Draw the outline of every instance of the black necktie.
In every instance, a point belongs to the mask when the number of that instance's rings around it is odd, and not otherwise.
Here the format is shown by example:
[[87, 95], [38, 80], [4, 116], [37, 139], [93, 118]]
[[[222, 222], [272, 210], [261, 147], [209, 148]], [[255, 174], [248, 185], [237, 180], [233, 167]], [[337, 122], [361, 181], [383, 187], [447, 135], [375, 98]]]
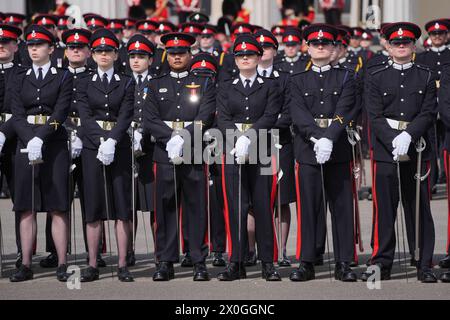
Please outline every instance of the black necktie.
[[251, 81], [250, 79], [246, 79], [245, 81], [245, 85], [244, 88], [248, 90], [250, 89], [250, 85]]
[[264, 70], [263, 73], [263, 77], [266, 78], [267, 76], [267, 70]]
[[40, 81], [44, 80], [43, 79], [43, 74], [42, 67], [39, 67], [38, 70], [38, 76], [37, 80]]
[[140, 88], [142, 84], [142, 78], [143, 76], [142, 75], [138, 75], [138, 87]]
[[106, 73], [103, 74], [102, 82], [105, 90], [107, 90], [109, 82], [108, 81], [108, 77]]

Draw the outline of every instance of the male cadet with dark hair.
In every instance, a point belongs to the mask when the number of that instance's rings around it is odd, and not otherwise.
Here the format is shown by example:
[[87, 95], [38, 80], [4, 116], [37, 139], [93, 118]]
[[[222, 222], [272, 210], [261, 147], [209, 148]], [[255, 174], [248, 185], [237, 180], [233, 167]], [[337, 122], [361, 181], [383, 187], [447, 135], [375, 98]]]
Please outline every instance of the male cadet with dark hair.
[[229, 263], [225, 270], [218, 275], [219, 281], [231, 281], [246, 278], [245, 262], [248, 257], [248, 235], [247, 228], [248, 214], [251, 205], [255, 218], [256, 240], [259, 248], [258, 257], [262, 262], [262, 278], [268, 281], [280, 281], [281, 277], [275, 267], [273, 262], [278, 260], [278, 254], [273, 213], [276, 187], [275, 183], [276, 177], [271, 168], [271, 160], [263, 162], [263, 157], [270, 157], [272, 149], [267, 146], [258, 146], [262, 140], [270, 141], [269, 131], [275, 126], [281, 107], [281, 91], [277, 82], [270, 78], [263, 78], [258, 75], [257, 68], [263, 54], [263, 49], [253, 35], [239, 35], [234, 44], [233, 51], [238, 72], [237, 76], [220, 83], [216, 101], [217, 107], [218, 126], [226, 140], [222, 164], [222, 180], [224, 192], [225, 219], [228, 241]]
[[195, 145], [193, 137], [207, 129], [212, 125], [215, 109], [215, 89], [212, 83], [205, 87], [203, 79], [189, 73], [189, 64], [191, 60], [190, 46], [196, 41], [193, 37], [184, 33], [169, 33], [162, 36], [161, 40], [167, 51], [167, 59], [170, 71], [150, 80], [149, 91], [144, 109], [144, 132], [153, 136], [156, 140], [153, 156], [155, 181], [156, 252], [157, 268], [153, 276], [153, 281], [167, 281], [174, 278], [173, 264], [179, 261], [179, 244], [181, 225], [186, 221], [188, 232], [187, 237], [189, 241], [187, 250], [190, 254], [194, 268], [194, 281], [206, 281], [210, 279], [206, 267], [205, 260], [208, 253], [208, 245], [205, 238], [207, 228], [206, 191], [207, 183], [204, 167], [202, 146]]
[[350, 267], [355, 255], [353, 221], [353, 208], [351, 166], [351, 149], [347, 139], [346, 127], [354, 117], [356, 97], [356, 90], [353, 72], [343, 68], [333, 68], [330, 64], [334, 48], [334, 44], [338, 36], [338, 30], [326, 24], [313, 24], [305, 29], [303, 34], [307, 42], [312, 62], [312, 67], [291, 77], [290, 87], [290, 110], [295, 132], [294, 145], [296, 161], [297, 216], [299, 227], [297, 238], [297, 257], [300, 261], [299, 267], [290, 274], [291, 281], [307, 281], [315, 278], [314, 265], [317, 253], [317, 222], [321, 214], [326, 221], [327, 203], [330, 208], [333, 231], [333, 244], [335, 260], [335, 279], [347, 282], [355, 282], [357, 277]]
[[284, 48], [284, 55], [279, 61], [276, 65], [277, 69], [288, 73], [293, 74], [303, 71], [310, 65], [309, 61], [309, 57], [303, 56], [301, 51], [302, 39], [302, 35], [301, 31], [297, 28], [292, 27], [288, 27], [283, 34], [282, 41]]
[[[407, 234], [414, 233], [409, 238], [410, 251], [417, 257], [417, 277], [420, 282], [431, 283], [438, 281], [432, 270], [432, 260], [435, 241], [434, 225], [430, 208], [429, 179], [426, 173], [429, 168], [429, 162], [433, 157], [432, 150], [427, 133], [435, 122], [437, 109], [435, 75], [427, 68], [414, 63], [413, 56], [416, 49], [415, 42], [421, 35], [421, 30], [417, 25], [405, 22], [392, 23], [384, 30], [389, 43], [389, 51], [393, 62], [371, 73], [366, 107], [373, 135], [373, 199], [375, 206], [374, 233], [374, 244], [371, 263], [381, 269], [381, 281], [390, 279], [395, 251], [396, 241], [394, 224], [397, 216], [397, 221], [406, 220]], [[369, 270], [361, 275], [361, 279], [366, 282], [372, 274]], [[415, 233], [416, 219], [419, 219], [419, 233]], [[403, 206], [402, 210], [397, 215], [397, 206]], [[418, 213], [413, 209], [419, 204]], [[415, 193], [419, 182], [419, 194]], [[397, 241], [401, 241], [400, 235], [397, 235]]]

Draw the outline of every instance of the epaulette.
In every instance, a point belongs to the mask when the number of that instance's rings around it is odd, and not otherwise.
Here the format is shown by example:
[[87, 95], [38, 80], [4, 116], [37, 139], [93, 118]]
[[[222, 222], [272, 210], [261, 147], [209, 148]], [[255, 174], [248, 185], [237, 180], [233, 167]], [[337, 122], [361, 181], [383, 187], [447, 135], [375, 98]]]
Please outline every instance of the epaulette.
[[414, 65], [416, 65], [418, 69], [420, 69], [424, 70], [428, 72], [432, 70], [429, 68], [429, 67], [417, 64]]
[[382, 68], [376, 70], [371, 73], [371, 75], [374, 75], [378, 73], [386, 70], [390, 68], [389, 67], [391, 66], [387, 65]]

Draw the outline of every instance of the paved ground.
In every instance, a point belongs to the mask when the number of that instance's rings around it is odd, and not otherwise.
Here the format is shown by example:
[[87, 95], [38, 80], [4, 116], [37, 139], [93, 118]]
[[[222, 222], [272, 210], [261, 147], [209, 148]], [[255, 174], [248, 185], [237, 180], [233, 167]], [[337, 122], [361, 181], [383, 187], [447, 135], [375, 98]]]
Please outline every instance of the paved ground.
[[[398, 263], [395, 263], [393, 280], [382, 283], [381, 290], [369, 290], [365, 283], [344, 284], [334, 280], [329, 281], [327, 264], [317, 269], [317, 280], [306, 283], [292, 283], [288, 279], [291, 268], [280, 269], [284, 281], [277, 283], [267, 283], [260, 278], [259, 266], [248, 269], [249, 278], [240, 282], [226, 283], [219, 282], [214, 278], [221, 269], [211, 267], [210, 270], [213, 280], [207, 283], [193, 283], [191, 270], [176, 267], [176, 279], [168, 283], [155, 283], [150, 279], [154, 269], [154, 262], [152, 254], [147, 254], [143, 226], [140, 221], [137, 239], [138, 264], [131, 269], [136, 278], [136, 283], [122, 284], [115, 278], [111, 279], [111, 271], [109, 267], [101, 269], [101, 280], [91, 284], [81, 284], [81, 290], [69, 290], [66, 285], [56, 281], [53, 270], [46, 270], [39, 268], [38, 261], [47, 254], [43, 253], [45, 246], [44, 236], [45, 214], [40, 215], [38, 219], [38, 254], [34, 260], [35, 280], [26, 283], [16, 284], [10, 283], [7, 278], [14, 270], [15, 253], [14, 232], [14, 221], [9, 200], [0, 200], [0, 209], [4, 238], [4, 250], [6, 262], [0, 284], [0, 300], [9, 299], [175, 299], [218, 299], [222, 300], [235, 299], [387, 299], [450, 299], [450, 285], [441, 283], [429, 285], [418, 283], [415, 277], [414, 268], [409, 268], [409, 279], [407, 283], [405, 272], [399, 270]], [[446, 200], [432, 201], [432, 206], [436, 229], [435, 263], [443, 256], [446, 243], [447, 217], [447, 207]], [[370, 252], [369, 242], [371, 226], [371, 201], [360, 201], [364, 245], [365, 251], [360, 257], [360, 264], [365, 263]], [[80, 251], [84, 246], [82, 237], [80, 216], [78, 212], [77, 219], [77, 245], [78, 251], [77, 260], [82, 268], [85, 264], [85, 254]], [[293, 223], [289, 242], [288, 253], [294, 256], [295, 248], [296, 223]], [[149, 230], [149, 215], [145, 214], [146, 230]], [[150, 253], [154, 252], [150, 235], [148, 239]], [[355, 270], [361, 273], [365, 268], [361, 266]], [[74, 263], [74, 256], [72, 255], [69, 262]], [[438, 267], [436, 273], [443, 272]], [[116, 256], [112, 261], [116, 263]], [[106, 256], [107, 262], [111, 261]]]

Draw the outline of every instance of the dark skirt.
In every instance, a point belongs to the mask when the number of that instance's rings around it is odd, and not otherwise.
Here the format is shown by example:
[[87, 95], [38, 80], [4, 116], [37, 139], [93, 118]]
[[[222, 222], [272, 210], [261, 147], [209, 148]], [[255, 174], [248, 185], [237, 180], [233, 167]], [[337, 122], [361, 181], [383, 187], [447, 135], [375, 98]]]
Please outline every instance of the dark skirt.
[[108, 193], [109, 215], [107, 214], [107, 210], [105, 198], [105, 183], [102, 163], [96, 158], [98, 150], [83, 148], [81, 155], [83, 171], [84, 190], [83, 191], [84, 197], [86, 222], [90, 223], [101, 220], [120, 220], [124, 221], [132, 219], [131, 188], [132, 184], [131, 175], [131, 154], [128, 148], [124, 149], [116, 149], [113, 163], [106, 167], [106, 182]]
[[154, 174], [153, 167], [152, 154], [146, 154], [136, 159], [136, 163], [138, 175], [137, 182], [137, 196], [138, 200], [136, 208], [137, 210], [145, 212], [149, 212], [154, 210]]
[[[34, 166], [34, 193], [35, 203], [34, 210], [37, 212], [50, 212], [52, 211], [69, 212], [69, 161], [70, 157], [66, 140], [52, 140], [44, 143], [42, 150], [43, 163]], [[13, 210], [17, 212], [28, 211], [32, 210], [32, 167], [29, 163], [28, 154], [20, 152], [20, 149], [27, 148], [19, 138], [17, 145], [15, 160], [15, 183], [14, 206]]]
[[280, 183], [280, 201], [282, 205], [292, 203], [296, 201], [295, 180], [295, 175], [294, 168], [295, 164], [293, 148], [293, 144], [289, 143], [289, 144], [284, 145], [280, 151], [280, 166], [283, 172], [282, 180], [281, 178]]

